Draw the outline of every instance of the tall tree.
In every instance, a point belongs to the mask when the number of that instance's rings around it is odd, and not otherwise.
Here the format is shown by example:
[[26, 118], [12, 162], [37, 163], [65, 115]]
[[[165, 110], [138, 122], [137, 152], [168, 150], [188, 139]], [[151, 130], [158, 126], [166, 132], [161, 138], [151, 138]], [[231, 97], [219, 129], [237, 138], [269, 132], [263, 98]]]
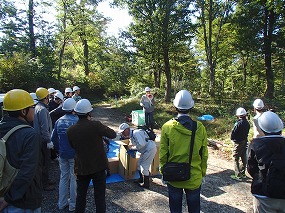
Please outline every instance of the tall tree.
[[[192, 13], [190, 7], [191, 1], [177, 0], [154, 0], [150, 1], [146, 0], [117, 0], [115, 2], [127, 5], [130, 13], [133, 16], [134, 22], [133, 26], [130, 31], [133, 37], [134, 45], [138, 50], [138, 53], [142, 53], [146, 59], [154, 60], [156, 61], [147, 61], [155, 67], [158, 72], [154, 72], [154, 77], [156, 78], [160, 77], [160, 61], [163, 61], [163, 70], [166, 78], [165, 95], [165, 101], [169, 102], [171, 97], [172, 79], [170, 56], [170, 51], [173, 51], [176, 44], [182, 41], [189, 41], [193, 35], [194, 29], [191, 18], [190, 17]], [[157, 84], [161, 81], [156, 79]]]
[[232, 6], [233, 2], [228, 0], [224, 1], [203, 0], [196, 2], [196, 6], [199, 12], [198, 20], [202, 29], [203, 35], [204, 49], [206, 57], [206, 62], [209, 72], [210, 79], [209, 80], [209, 93], [212, 97], [215, 96], [216, 73], [216, 69], [219, 51], [219, 44], [221, 37], [222, 28], [225, 23], [229, 17], [229, 14], [232, 10]]

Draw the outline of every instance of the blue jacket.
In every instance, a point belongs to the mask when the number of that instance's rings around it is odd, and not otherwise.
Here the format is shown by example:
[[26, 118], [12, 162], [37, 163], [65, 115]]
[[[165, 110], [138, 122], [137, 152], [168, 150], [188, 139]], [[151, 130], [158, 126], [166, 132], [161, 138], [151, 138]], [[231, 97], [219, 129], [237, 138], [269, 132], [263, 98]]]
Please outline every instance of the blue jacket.
[[56, 121], [54, 129], [52, 133], [51, 139], [54, 144], [55, 149], [59, 152], [59, 156], [64, 159], [71, 159], [75, 157], [75, 150], [71, 147], [67, 137], [67, 129], [71, 126], [78, 122], [78, 116], [76, 115], [70, 114], [66, 114], [60, 118]]

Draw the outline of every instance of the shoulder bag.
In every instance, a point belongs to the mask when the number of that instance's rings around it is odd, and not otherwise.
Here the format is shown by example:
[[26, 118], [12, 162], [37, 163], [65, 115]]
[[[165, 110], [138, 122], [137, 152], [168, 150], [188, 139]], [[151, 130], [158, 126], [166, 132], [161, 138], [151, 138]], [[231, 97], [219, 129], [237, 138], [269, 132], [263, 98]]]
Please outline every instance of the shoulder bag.
[[192, 133], [191, 138], [190, 149], [189, 158], [189, 162], [180, 163], [174, 162], [168, 162], [163, 166], [162, 170], [163, 180], [166, 181], [185, 181], [190, 179], [190, 175], [191, 163], [193, 151], [195, 134], [197, 127], [197, 122], [193, 121]]

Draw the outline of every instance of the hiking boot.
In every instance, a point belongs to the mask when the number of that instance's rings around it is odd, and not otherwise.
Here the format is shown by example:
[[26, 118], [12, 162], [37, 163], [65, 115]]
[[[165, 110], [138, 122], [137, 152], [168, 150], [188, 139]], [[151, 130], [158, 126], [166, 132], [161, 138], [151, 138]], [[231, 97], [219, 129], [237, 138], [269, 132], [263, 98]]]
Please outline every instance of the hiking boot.
[[144, 176], [143, 179], [143, 183], [140, 183], [139, 185], [144, 188], [149, 189], [150, 184], [149, 183], [149, 176]]
[[242, 178], [236, 175], [231, 175], [230, 177], [235, 180], [238, 181], [242, 181]]
[[43, 190], [46, 191], [51, 191], [55, 190], [55, 189], [54, 185], [47, 185], [43, 187]]

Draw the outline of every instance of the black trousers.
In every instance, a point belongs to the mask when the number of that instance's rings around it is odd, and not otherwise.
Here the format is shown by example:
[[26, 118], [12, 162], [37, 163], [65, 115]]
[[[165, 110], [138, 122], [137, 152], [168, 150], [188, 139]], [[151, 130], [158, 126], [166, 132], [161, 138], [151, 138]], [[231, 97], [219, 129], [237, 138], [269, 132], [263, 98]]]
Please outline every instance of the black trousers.
[[89, 175], [77, 175], [77, 193], [76, 204], [76, 208], [75, 212], [78, 213], [83, 213], [85, 212], [87, 191], [90, 183], [90, 180], [92, 180], [94, 192], [94, 197], [96, 209], [97, 210], [93, 212], [100, 213], [105, 213], [106, 211], [106, 203], [105, 199], [106, 187], [106, 175], [105, 170]]

